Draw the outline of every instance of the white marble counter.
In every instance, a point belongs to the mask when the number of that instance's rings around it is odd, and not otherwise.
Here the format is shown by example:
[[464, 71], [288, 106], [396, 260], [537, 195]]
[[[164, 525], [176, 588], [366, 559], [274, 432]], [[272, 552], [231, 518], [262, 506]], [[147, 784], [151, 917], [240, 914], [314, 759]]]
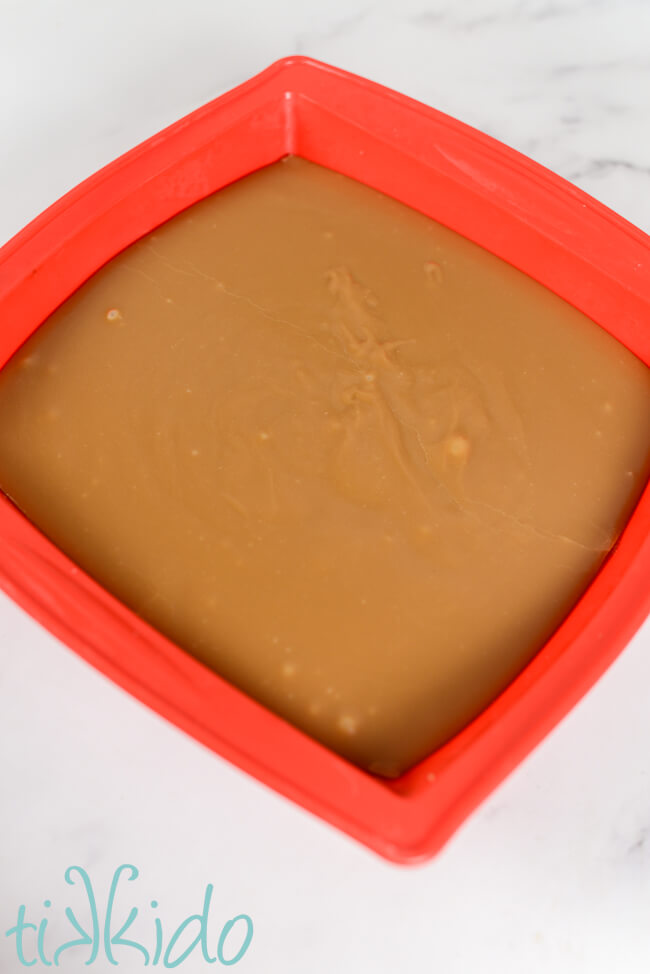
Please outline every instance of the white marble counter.
[[[102, 899], [117, 865], [133, 862], [141, 870], [129, 903], [144, 910], [139, 936], [153, 944], [152, 897], [169, 929], [202, 906], [206, 883], [215, 884], [211, 916], [216, 927], [241, 911], [251, 915], [256, 928], [249, 952], [235, 969], [257, 974], [352, 974], [394, 971], [451, 974], [645, 973], [650, 971], [650, 630], [647, 624], [602, 682], [518, 771], [483, 805], [435, 861], [411, 871], [390, 866], [207, 752], [103, 679], [2, 597], [0, 619], [0, 971], [20, 971], [13, 938], [4, 937], [24, 903], [32, 919], [49, 915], [48, 949], [71, 937], [63, 911], [79, 895], [62, 881], [66, 866], [85, 865]], [[649, 232], [650, 228], [650, 4], [643, 0], [471, 0], [402, 0], [394, 2], [275, 0], [115, 0], [110, 4], [65, 0], [3, 0], [0, 4], [0, 241], [4, 241], [69, 187], [143, 138], [287, 53], [306, 53], [383, 82], [482, 128], [566, 176]], [[61, 971], [82, 970], [89, 951], [62, 955]], [[140, 971], [143, 957], [123, 947], [121, 970]], [[179, 969], [197, 973], [211, 968], [197, 954]], [[110, 969], [100, 954], [94, 969]]]

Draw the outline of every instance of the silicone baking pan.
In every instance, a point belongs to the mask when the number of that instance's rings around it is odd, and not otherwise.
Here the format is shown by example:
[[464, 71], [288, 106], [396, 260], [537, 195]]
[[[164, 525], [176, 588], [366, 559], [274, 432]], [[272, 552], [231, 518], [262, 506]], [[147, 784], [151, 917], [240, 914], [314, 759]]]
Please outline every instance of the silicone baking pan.
[[[649, 365], [650, 361], [650, 238], [562, 179], [498, 142], [428, 107], [365, 80], [308, 59], [291, 58], [279, 62], [121, 157], [62, 198], [0, 250], [0, 367], [66, 298], [115, 254], [180, 211], [231, 182], [288, 154], [297, 154], [374, 187], [455, 230], [520, 269], [589, 316]], [[343, 760], [243, 694], [148, 626], [75, 566], [5, 498], [0, 496], [0, 585], [29, 614], [116, 683], [206, 745], [272, 787], [392, 860], [410, 863], [433, 855], [479, 802], [538, 743], [606, 669], [644, 619], [650, 606], [650, 491], [647, 487], [618, 543], [588, 589], [546, 645], [506, 690], [455, 738], [396, 781], [379, 780]]]

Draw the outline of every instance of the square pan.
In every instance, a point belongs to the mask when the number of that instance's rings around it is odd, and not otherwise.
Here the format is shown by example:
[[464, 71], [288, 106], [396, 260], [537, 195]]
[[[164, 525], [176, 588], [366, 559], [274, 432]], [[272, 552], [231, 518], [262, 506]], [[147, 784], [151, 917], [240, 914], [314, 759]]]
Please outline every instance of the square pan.
[[[649, 365], [650, 361], [650, 237], [559, 177], [487, 136], [428, 107], [368, 81], [310, 59], [287, 58], [161, 132], [98, 172], [49, 208], [0, 250], [0, 367], [62, 302], [118, 252], [189, 206], [231, 182], [290, 153], [321, 164], [379, 190], [451, 228], [520, 269], [587, 315]], [[0, 496], [0, 586], [37, 621], [121, 687], [228, 760], [394, 862], [416, 862], [435, 854], [478, 803], [514, 768], [587, 691], [621, 651], [650, 610], [650, 491], [648, 484], [619, 541], [580, 600], [548, 642], [506, 690], [456, 737], [396, 781], [380, 780], [355, 767], [256, 703], [146, 624], [65, 557], [4, 496]]]

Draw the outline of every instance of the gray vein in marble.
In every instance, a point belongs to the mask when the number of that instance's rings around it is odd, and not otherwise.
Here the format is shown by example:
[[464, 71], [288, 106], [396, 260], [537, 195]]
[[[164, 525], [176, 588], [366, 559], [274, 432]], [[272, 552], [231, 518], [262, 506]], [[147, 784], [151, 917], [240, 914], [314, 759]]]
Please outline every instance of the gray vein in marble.
[[424, 10], [424, 11], [414, 14], [408, 18], [408, 22], [415, 26], [427, 28], [430, 26], [438, 26], [446, 20], [446, 16], [444, 11], [434, 11]]
[[608, 0], [584, 0], [573, 3], [566, 2], [558, 3], [532, 3], [528, 0], [520, 0], [514, 3], [492, 4], [493, 12], [467, 17], [464, 12], [472, 7], [482, 9], [482, 4], [466, 4], [433, 9], [426, 8], [411, 15], [408, 20], [411, 24], [426, 27], [444, 22], [445, 26], [469, 32], [496, 25], [508, 28], [515, 23], [536, 23], [556, 19], [565, 19], [588, 10], [593, 12], [608, 8]]
[[363, 24], [376, 8], [373, 3], [352, 15], [338, 20], [323, 30], [297, 35], [294, 47], [296, 54], [303, 54], [310, 49], [314, 42], [320, 43], [330, 41], [334, 41], [340, 37], [347, 36], [349, 32], [354, 31]]
[[625, 62], [619, 59], [610, 59], [579, 63], [561, 63], [548, 69], [548, 77], [563, 78], [577, 74], [596, 73], [599, 77], [604, 73], [609, 73], [614, 71], [627, 70], [631, 68], [637, 68], [644, 71], [650, 71], [650, 59], [646, 58], [637, 59], [633, 58]]
[[613, 169], [624, 169], [632, 172], [650, 176], [650, 164], [646, 165], [639, 164], [623, 159], [611, 159], [601, 158], [592, 160], [583, 167], [568, 174], [567, 179], [574, 180], [593, 175], [604, 174]]
[[650, 826], [644, 826], [639, 832], [637, 839], [628, 849], [628, 855], [635, 856], [644, 852], [650, 845], [648, 841], [650, 838]]

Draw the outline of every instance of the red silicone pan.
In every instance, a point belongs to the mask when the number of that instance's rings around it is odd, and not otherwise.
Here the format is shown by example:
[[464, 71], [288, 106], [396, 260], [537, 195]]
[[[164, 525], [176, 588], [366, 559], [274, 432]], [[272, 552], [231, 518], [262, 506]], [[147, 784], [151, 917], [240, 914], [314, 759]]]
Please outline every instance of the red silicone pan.
[[[122, 156], [58, 201], [0, 250], [0, 366], [77, 287], [120, 250], [185, 208], [236, 179], [287, 154], [297, 154], [374, 187], [450, 227], [522, 270], [586, 314], [649, 365], [650, 361], [650, 240], [643, 233], [562, 179], [487, 136], [424, 105], [340, 70], [301, 57], [279, 62]], [[536, 657], [495, 701], [451, 741], [395, 782], [377, 779], [346, 762], [242, 694], [144, 623], [80, 570], [21, 515], [7, 499], [0, 497], [0, 586], [39, 622], [120, 686], [236, 765], [393, 861], [413, 862], [433, 855], [473, 809], [555, 725], [608, 667], [646, 616], [650, 603], [650, 492], [647, 487], [617, 545], [580, 601]]]

